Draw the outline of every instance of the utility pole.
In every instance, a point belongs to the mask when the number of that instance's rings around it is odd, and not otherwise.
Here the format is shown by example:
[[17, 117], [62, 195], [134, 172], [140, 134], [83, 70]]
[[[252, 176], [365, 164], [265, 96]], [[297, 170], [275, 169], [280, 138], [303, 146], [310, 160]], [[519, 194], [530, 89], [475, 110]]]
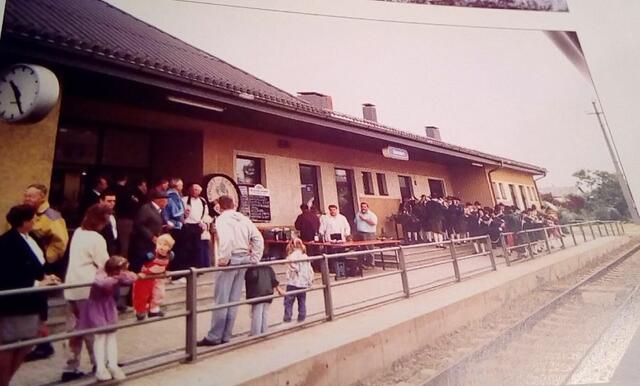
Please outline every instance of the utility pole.
[[613, 138], [609, 139], [602, 120], [601, 117], [602, 112], [598, 111], [595, 101], [592, 101], [593, 106], [607, 146], [616, 171], [616, 175], [631, 216], [632, 221], [636, 224], [640, 224], [640, 217], [628, 183], [620, 165], [620, 162], [617, 157], [612, 145]]

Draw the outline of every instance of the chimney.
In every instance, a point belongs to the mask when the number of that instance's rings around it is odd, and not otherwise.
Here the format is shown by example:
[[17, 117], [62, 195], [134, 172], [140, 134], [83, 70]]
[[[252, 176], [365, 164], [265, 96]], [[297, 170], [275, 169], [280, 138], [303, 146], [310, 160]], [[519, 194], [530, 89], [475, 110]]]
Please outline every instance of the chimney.
[[362, 105], [363, 111], [363, 116], [364, 120], [370, 121], [373, 122], [377, 122], [377, 116], [375, 104], [365, 103]]
[[316, 92], [298, 92], [298, 97], [303, 100], [317, 108], [332, 111], [333, 109], [331, 96], [326, 95]]
[[440, 130], [438, 127], [434, 126], [425, 126], [425, 130], [426, 134], [427, 137], [438, 141], [441, 141]]

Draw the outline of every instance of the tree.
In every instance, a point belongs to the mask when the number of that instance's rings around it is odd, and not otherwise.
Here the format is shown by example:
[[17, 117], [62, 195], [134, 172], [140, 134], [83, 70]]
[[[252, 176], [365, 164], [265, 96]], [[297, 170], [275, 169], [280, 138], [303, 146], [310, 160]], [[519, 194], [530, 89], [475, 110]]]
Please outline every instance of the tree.
[[568, 194], [565, 198], [565, 202], [561, 205], [564, 207], [575, 213], [581, 212], [586, 206], [586, 199], [581, 196], [574, 194]]
[[582, 169], [572, 175], [578, 179], [576, 184], [582, 195], [585, 201], [585, 208], [592, 213], [603, 213], [603, 208], [614, 208], [622, 217], [629, 218], [629, 211], [620, 186], [615, 174], [605, 171], [595, 171]]

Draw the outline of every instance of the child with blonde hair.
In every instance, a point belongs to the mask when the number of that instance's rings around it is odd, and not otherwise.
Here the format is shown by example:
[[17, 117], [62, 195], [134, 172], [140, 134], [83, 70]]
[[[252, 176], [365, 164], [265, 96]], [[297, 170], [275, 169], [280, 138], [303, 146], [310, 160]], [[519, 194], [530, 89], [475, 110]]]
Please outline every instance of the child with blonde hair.
[[[104, 267], [97, 271], [94, 282], [90, 290], [87, 306], [82, 309], [78, 321], [78, 329], [87, 329], [118, 325], [118, 313], [116, 304], [113, 294], [120, 284], [128, 285], [134, 282], [137, 277], [135, 273], [128, 271], [128, 261], [122, 256], [111, 256]], [[95, 333], [93, 349], [95, 360], [97, 380], [104, 381], [112, 379], [121, 380], [125, 378], [125, 374], [118, 365], [118, 356], [116, 330], [107, 332]]]
[[[287, 292], [304, 289], [311, 287], [314, 279], [314, 272], [309, 261], [299, 261], [299, 260], [308, 258], [305, 246], [301, 239], [296, 238], [288, 243], [286, 250], [287, 252], [287, 260], [291, 262], [287, 265], [286, 278], [287, 282], [286, 289]], [[296, 299], [298, 302], [298, 322], [304, 321], [306, 317], [306, 292], [290, 295], [285, 295], [284, 304], [284, 313], [283, 322], [290, 322], [292, 317], [293, 304]]]
[[175, 241], [169, 234], [163, 234], [157, 237], [155, 251], [147, 254], [147, 260], [143, 265], [140, 271], [139, 277], [144, 280], [136, 281], [133, 286], [133, 294], [132, 298], [137, 320], [142, 320], [146, 318], [148, 313], [148, 317], [161, 317], [165, 315], [160, 308], [165, 296], [165, 278], [146, 278], [151, 275], [160, 275], [166, 272], [169, 262], [173, 259], [174, 255], [172, 251]]

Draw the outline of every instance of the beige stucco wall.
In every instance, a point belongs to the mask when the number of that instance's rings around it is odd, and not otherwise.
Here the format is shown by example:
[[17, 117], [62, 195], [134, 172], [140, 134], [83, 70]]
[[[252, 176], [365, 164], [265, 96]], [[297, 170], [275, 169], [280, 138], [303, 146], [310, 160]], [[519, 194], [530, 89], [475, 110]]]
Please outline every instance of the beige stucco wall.
[[473, 202], [478, 201], [484, 205], [488, 206], [492, 206], [496, 203], [493, 198], [486, 169], [484, 167], [466, 166], [457, 166], [450, 169], [450, 173], [452, 177], [453, 185], [453, 195], [458, 197], [464, 202]]
[[[539, 208], [540, 207], [539, 196], [536, 185], [534, 181], [533, 175], [512, 170], [506, 169], [500, 169], [491, 173], [491, 182], [495, 182], [499, 189], [500, 184], [503, 185], [506, 196], [506, 198], [501, 197], [496, 201], [508, 205], [513, 205], [514, 203], [511, 197], [509, 185], [514, 185], [516, 189], [516, 203], [520, 208], [527, 207], [531, 207], [531, 205], [535, 205]], [[525, 187], [526, 195], [525, 199], [523, 202], [520, 192], [520, 186]], [[532, 189], [533, 194], [529, 195], [529, 189]]]
[[21, 202], [23, 192], [28, 185], [34, 183], [41, 183], [47, 186], [50, 184], [60, 107], [59, 101], [49, 114], [39, 122], [28, 124], [11, 124], [0, 121], [0, 179], [3, 183], [0, 188], [0, 232], [7, 229], [5, 215], [12, 206]]
[[[355, 190], [354, 195], [359, 202], [368, 201], [375, 203], [372, 207], [380, 219], [385, 219], [397, 210], [400, 198], [398, 175], [411, 176], [414, 181], [413, 190], [415, 195], [429, 194], [427, 178], [436, 178], [445, 180], [445, 188], [448, 193], [452, 190], [448, 168], [443, 165], [424, 162], [390, 160], [379, 154], [292, 138], [283, 137], [251, 130], [215, 124], [211, 124], [204, 132], [204, 173], [222, 172], [235, 178], [234, 167], [234, 159], [236, 155], [254, 156], [265, 159], [265, 186], [271, 190], [272, 222], [264, 225], [291, 225], [299, 213], [300, 189], [299, 164], [318, 165], [320, 173], [322, 202], [324, 209], [331, 203], [337, 203], [337, 194], [335, 180], [335, 167], [354, 170]], [[363, 195], [362, 171], [374, 173], [374, 195]], [[385, 172], [389, 196], [380, 196], [375, 179], [375, 172]], [[278, 139], [285, 139], [290, 143], [288, 148], [278, 147]], [[387, 223], [386, 233], [392, 231], [391, 225]], [[382, 220], [378, 230], [384, 225]]]

